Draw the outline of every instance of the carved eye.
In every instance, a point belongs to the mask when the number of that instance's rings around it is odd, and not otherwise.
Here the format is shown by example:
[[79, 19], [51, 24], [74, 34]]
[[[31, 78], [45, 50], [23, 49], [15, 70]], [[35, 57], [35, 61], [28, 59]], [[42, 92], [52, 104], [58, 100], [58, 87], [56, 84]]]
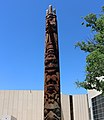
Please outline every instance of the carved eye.
[[53, 80], [54, 79], [51, 79], [47, 80], [47, 85], [52, 84], [57, 84], [55, 79]]

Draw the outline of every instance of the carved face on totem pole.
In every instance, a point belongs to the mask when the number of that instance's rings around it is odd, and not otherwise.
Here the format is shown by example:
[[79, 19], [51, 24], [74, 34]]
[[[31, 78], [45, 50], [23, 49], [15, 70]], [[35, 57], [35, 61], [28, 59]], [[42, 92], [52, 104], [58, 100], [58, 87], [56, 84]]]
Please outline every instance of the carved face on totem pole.
[[46, 40], [45, 57], [45, 75], [44, 92], [44, 120], [61, 120], [61, 112], [60, 95], [60, 82], [59, 65], [59, 60], [58, 43], [57, 27], [57, 23], [56, 16], [55, 12], [52, 11], [52, 6], [50, 6], [48, 12], [47, 10], [46, 21]]

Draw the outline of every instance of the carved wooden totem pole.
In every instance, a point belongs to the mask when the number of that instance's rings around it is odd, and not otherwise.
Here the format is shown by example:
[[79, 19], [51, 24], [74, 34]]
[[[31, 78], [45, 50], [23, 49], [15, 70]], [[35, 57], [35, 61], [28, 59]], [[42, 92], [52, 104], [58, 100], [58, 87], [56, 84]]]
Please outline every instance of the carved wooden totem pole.
[[50, 5], [48, 10], [46, 12], [46, 35], [45, 46], [46, 44], [45, 49], [45, 73], [44, 90], [44, 120], [61, 120], [61, 110], [60, 93], [60, 77], [59, 60], [59, 56], [58, 41], [57, 24], [56, 11], [54, 10], [52, 10], [52, 6]]

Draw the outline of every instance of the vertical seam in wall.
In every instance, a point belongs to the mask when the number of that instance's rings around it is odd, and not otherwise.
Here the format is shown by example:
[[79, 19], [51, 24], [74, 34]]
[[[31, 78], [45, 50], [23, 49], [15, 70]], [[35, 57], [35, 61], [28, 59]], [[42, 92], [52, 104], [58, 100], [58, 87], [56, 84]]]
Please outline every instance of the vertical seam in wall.
[[14, 101], [15, 91], [13, 89], [13, 101], [12, 110], [12, 114], [14, 117], [14, 111], [13, 113], [14, 109]]
[[7, 109], [7, 115], [9, 115], [8, 110], [9, 110], [8, 107], [9, 109], [9, 105], [10, 95], [10, 91], [8, 89], [8, 98]]
[[89, 119], [90, 120], [91, 120], [91, 111], [89, 105], [88, 94], [86, 94], [87, 100], [88, 109], [88, 113], [89, 117], [88, 115]]
[[18, 117], [18, 109], [19, 97], [19, 91], [17, 91], [17, 111], [16, 116], [13, 117], [19, 118]]
[[34, 115], [33, 117], [34, 111], [34, 106], [35, 108], [34, 103], [34, 90], [32, 93], [32, 114], [33, 112], [32, 116], [32, 120], [34, 120]]
[[22, 97], [23, 95], [22, 99], [23, 97], [22, 106], [22, 115], [21, 113], [22, 117], [21, 115], [21, 120], [23, 120], [23, 109], [24, 97], [24, 90], [22, 90]]
[[5, 96], [5, 91], [2, 92], [4, 92], [3, 99], [3, 104], [2, 115], [3, 115], [4, 108], [4, 104]]
[[32, 108], [33, 104], [32, 104], [33, 97], [33, 93], [31, 89], [31, 105], [32, 103], [31, 107], [31, 120], [32, 120], [33, 109]]
[[71, 95], [69, 96], [70, 100], [70, 116], [71, 120], [74, 120], [74, 116], [73, 103], [73, 96]]
[[9, 108], [10, 102], [10, 97], [11, 93], [9, 89], [9, 93], [8, 104], [8, 113], [6, 114], [10, 114]]

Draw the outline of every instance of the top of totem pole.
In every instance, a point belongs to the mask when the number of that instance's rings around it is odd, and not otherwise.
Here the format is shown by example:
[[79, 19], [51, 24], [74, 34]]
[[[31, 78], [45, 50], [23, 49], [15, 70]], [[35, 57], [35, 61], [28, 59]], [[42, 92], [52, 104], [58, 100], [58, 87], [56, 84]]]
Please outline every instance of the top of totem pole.
[[52, 5], [49, 5], [49, 7], [46, 11], [46, 16], [50, 14], [56, 15], [56, 9], [54, 8], [53, 10]]

